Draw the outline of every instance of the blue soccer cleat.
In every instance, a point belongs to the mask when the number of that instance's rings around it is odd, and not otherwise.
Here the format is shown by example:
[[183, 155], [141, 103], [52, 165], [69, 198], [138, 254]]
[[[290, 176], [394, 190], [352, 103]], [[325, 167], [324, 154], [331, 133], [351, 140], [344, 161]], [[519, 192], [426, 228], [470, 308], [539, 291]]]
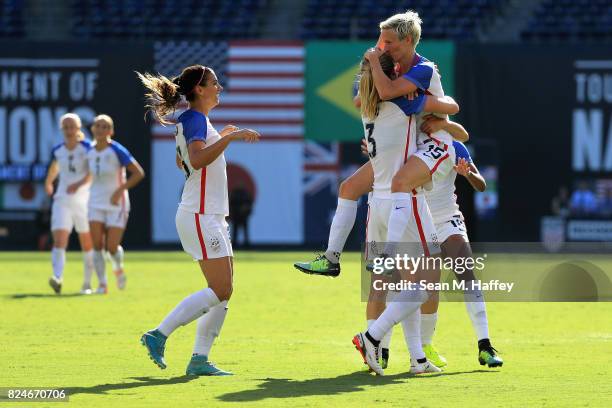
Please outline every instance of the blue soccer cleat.
[[151, 359], [156, 365], [162, 369], [164, 369], [167, 367], [164, 359], [165, 343], [168, 338], [162, 334], [159, 330], [155, 329], [147, 332], [141, 336], [141, 344], [147, 348], [148, 354]]
[[212, 362], [208, 361], [208, 357], [204, 355], [193, 355], [187, 367], [186, 372], [187, 375], [204, 376], [226, 376], [233, 375], [233, 373], [223, 370], [215, 366]]

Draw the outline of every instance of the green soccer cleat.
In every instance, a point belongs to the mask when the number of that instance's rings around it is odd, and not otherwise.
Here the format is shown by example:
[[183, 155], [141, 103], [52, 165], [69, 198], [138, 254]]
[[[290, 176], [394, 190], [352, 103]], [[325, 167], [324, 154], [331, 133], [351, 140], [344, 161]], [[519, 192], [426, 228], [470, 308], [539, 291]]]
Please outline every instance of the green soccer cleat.
[[383, 369], [387, 369], [390, 355], [390, 350], [387, 348], [381, 348], [381, 366]]
[[503, 359], [497, 355], [497, 350], [492, 347], [488, 339], [485, 339], [478, 342], [479, 350], [478, 358], [480, 365], [486, 365], [490, 368], [497, 367], [501, 367], [503, 364]]
[[163, 335], [158, 329], [149, 331], [142, 335], [141, 340], [141, 344], [147, 348], [148, 354], [151, 359], [156, 365], [162, 369], [167, 368], [164, 358], [165, 344], [167, 337]]
[[212, 362], [208, 361], [208, 357], [204, 355], [193, 355], [187, 367], [186, 372], [187, 375], [204, 376], [229, 376], [234, 374], [230, 372], [225, 371], [215, 366]]
[[294, 267], [299, 270], [305, 273], [310, 274], [326, 276], [337, 277], [340, 273], [340, 263], [333, 263], [326, 258], [325, 255], [319, 255], [315, 260], [308, 262], [300, 262], [294, 263]]
[[441, 355], [439, 353], [435, 347], [431, 344], [423, 345], [423, 351], [425, 354], [428, 361], [429, 361], [439, 368], [443, 367], [447, 365], [447, 360]]

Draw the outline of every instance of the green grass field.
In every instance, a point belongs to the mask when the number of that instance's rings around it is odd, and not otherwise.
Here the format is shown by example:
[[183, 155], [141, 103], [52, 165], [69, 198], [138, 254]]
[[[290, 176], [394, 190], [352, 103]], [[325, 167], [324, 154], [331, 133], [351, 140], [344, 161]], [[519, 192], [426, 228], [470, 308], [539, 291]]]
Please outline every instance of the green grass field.
[[[62, 297], [53, 295], [46, 282], [50, 273], [49, 253], [0, 253], [0, 387], [50, 387], [67, 389], [71, 406], [164, 406], [168, 407], [213, 406], [346, 406], [459, 407], [539, 406], [612, 407], [612, 303], [489, 303], [488, 308], [493, 343], [506, 361], [502, 369], [484, 369], [477, 362], [474, 334], [462, 303], [441, 303], [436, 344], [450, 362], [444, 373], [414, 377], [407, 374], [409, 358], [399, 327], [393, 334], [391, 364], [384, 378], [367, 374], [350, 338], [364, 327], [365, 304], [360, 301], [359, 257], [353, 253], [344, 255], [342, 275], [336, 279], [306, 276], [293, 269], [292, 261], [308, 259], [312, 253], [236, 253], [235, 287], [226, 323], [210, 357], [220, 366], [237, 374], [231, 377], [188, 377], [183, 374], [192, 350], [195, 324], [178, 329], [169, 340], [166, 355], [168, 369], [162, 371], [152, 364], [139, 342], [140, 334], [156, 325], [176, 303], [205, 284], [196, 264], [180, 252], [127, 252], [128, 289], [120, 293], [113, 285], [107, 296], [77, 296], [82, 281], [80, 254], [69, 253]], [[54, 403], [0, 404], [20, 406], [59, 406]]]

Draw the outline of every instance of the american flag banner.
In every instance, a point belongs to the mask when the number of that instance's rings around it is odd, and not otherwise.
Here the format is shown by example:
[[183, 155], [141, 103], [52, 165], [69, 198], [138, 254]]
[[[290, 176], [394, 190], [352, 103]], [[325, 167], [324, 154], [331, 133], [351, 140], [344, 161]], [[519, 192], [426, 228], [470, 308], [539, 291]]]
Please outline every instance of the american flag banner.
[[[229, 43], [197, 42], [159, 42], [155, 44], [155, 68], [158, 72], [168, 76], [177, 76], [181, 69], [192, 64], [203, 64], [213, 68], [224, 88], [220, 98], [220, 104], [210, 114], [211, 123], [219, 130], [228, 124], [256, 130], [261, 134], [263, 140], [302, 140], [304, 131], [304, 46], [299, 42], [234, 41]], [[153, 124], [153, 137], [159, 140], [174, 136], [174, 128]], [[175, 116], [187, 107], [185, 103]]]
[[[179, 75], [184, 67], [196, 64], [206, 65], [214, 69], [224, 89], [220, 96], [220, 104], [210, 112], [211, 123], [220, 132], [227, 123], [243, 128], [251, 128], [261, 133], [261, 141], [255, 144], [241, 143], [232, 144], [224, 153], [227, 163], [228, 184], [230, 188], [240, 180], [244, 185], [252, 186], [254, 200], [253, 211], [249, 221], [251, 244], [301, 244], [304, 240], [304, 204], [303, 177], [305, 165], [304, 148], [304, 97], [305, 51], [301, 42], [236, 41], [232, 42], [159, 42], [154, 45], [155, 71], [170, 77]], [[184, 177], [175, 164], [175, 126], [163, 126], [155, 121], [152, 125], [152, 177], [155, 181], [152, 186], [152, 230], [154, 243], [178, 242], [174, 218], [167, 215], [174, 213], [180, 198]], [[173, 121], [188, 107], [184, 102], [169, 119]], [[325, 156], [324, 152], [317, 150], [318, 156]]]

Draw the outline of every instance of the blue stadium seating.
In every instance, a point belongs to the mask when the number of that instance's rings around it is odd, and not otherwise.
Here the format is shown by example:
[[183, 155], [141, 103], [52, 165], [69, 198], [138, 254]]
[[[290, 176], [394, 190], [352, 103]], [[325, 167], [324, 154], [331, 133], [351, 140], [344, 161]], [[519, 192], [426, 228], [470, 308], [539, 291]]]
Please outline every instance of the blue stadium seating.
[[578, 41], [582, 42], [597, 41], [603, 41], [612, 39], [612, 3], [608, 0], [545, 0], [540, 5], [530, 20], [527, 27], [521, 34], [521, 39], [537, 41]]
[[202, 40], [211, 39], [253, 38], [259, 36], [257, 16], [257, 11], [266, 5], [269, 0], [234, 0], [230, 2], [219, 0], [175, 0], [171, 2], [160, 0], [73, 0], [71, 4], [72, 18], [72, 34], [78, 38], [153, 39], [181, 38]]
[[378, 23], [390, 15], [410, 9], [417, 11], [428, 28], [421, 36], [426, 39], [443, 39], [472, 40], [476, 38], [478, 28], [482, 25], [490, 23], [508, 0], [413, 0], [403, 4], [395, 0], [309, 0], [300, 33], [301, 39], [369, 39], [378, 37]]
[[23, 11], [25, 7], [25, 0], [2, 0], [0, 3], [0, 38], [23, 38], [25, 35], [25, 29], [23, 15]]

